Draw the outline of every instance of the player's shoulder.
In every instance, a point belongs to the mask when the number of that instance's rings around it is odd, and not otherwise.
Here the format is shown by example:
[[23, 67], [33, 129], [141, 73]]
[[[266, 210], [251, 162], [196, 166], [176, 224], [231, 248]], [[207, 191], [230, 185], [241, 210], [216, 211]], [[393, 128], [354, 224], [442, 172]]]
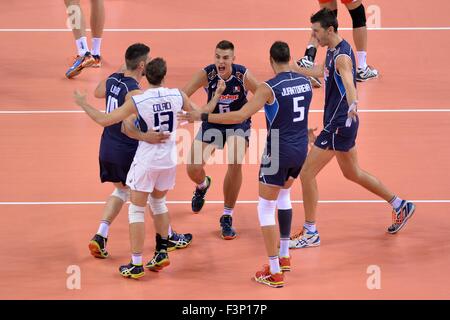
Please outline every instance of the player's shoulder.
[[207, 65], [203, 70], [206, 72], [208, 80], [209, 81], [210, 81], [214, 80], [217, 76], [217, 69], [215, 65], [216, 64], [209, 64], [211, 65]]
[[243, 82], [244, 80], [244, 76], [247, 71], [247, 69], [245, 66], [238, 64], [232, 64], [233, 72], [234, 76], [240, 81]]
[[181, 90], [177, 88], [172, 88], [162, 87], [158, 89], [161, 96], [181, 96], [182, 98]]
[[352, 48], [350, 44], [345, 40], [342, 40], [338, 47], [333, 53], [333, 57], [336, 58], [340, 55], [344, 54], [345, 55], [351, 56], [352, 52]]

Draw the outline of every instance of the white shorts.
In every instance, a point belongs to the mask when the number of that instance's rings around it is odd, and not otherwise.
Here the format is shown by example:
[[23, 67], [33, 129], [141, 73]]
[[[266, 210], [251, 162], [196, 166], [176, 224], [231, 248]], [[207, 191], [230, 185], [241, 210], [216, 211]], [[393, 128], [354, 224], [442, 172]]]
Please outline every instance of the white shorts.
[[150, 168], [146, 168], [138, 163], [137, 162], [133, 162], [128, 173], [126, 183], [130, 188], [132, 190], [144, 192], [153, 192], [154, 188], [160, 191], [170, 190], [173, 189], [175, 185], [176, 175], [176, 166], [171, 168], [164, 169]]

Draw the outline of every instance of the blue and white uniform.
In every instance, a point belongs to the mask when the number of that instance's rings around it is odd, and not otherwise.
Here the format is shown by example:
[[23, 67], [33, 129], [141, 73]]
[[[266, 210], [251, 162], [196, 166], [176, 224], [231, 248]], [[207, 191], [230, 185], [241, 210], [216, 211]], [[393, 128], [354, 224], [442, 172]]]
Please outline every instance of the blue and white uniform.
[[273, 103], [264, 105], [268, 133], [266, 147], [261, 164], [259, 181], [263, 183], [272, 185], [283, 186], [290, 177], [296, 179], [306, 158], [308, 147], [308, 114], [312, 96], [312, 89], [310, 81], [306, 77], [294, 72], [281, 72], [272, 79], [264, 83], [272, 90], [274, 99]]
[[[138, 141], [130, 138], [121, 132], [122, 122], [104, 128], [101, 139], [99, 153], [100, 177], [102, 182], [120, 182], [125, 186], [126, 177], [136, 151], [138, 145]], [[106, 82], [106, 90], [105, 94], [106, 100], [106, 113], [109, 113], [116, 109], [121, 107], [125, 103], [126, 95], [131, 91], [140, 89], [139, 84], [135, 78], [127, 77], [122, 73], [115, 73], [110, 75]]]
[[[230, 77], [225, 81], [226, 87], [220, 98], [218, 103], [212, 113], [222, 113], [236, 111], [242, 108], [247, 102], [247, 90], [244, 85], [244, 78], [247, 70], [244, 66], [236, 64], [232, 64], [232, 72]], [[251, 119], [247, 119], [239, 124], [215, 124], [203, 122], [195, 139], [209, 144], [213, 143], [218, 149], [223, 149], [228, 136], [240, 136], [245, 137], [248, 143], [250, 133], [251, 123]], [[208, 80], [208, 84], [205, 88], [208, 96], [208, 102], [213, 98], [218, 82], [220, 79], [216, 66], [212, 64], [204, 68]]]
[[345, 123], [347, 119], [349, 107], [347, 100], [346, 91], [341, 77], [336, 69], [336, 59], [341, 56], [351, 59], [353, 67], [352, 69], [354, 86], [356, 86], [356, 66], [354, 53], [350, 45], [347, 41], [343, 40], [334, 48], [328, 48], [324, 69], [325, 93], [325, 102], [323, 122], [324, 128], [315, 141], [316, 146], [323, 149], [329, 149], [337, 151], [349, 151], [355, 144], [359, 124], [359, 120], [353, 121], [350, 127], [346, 127]]

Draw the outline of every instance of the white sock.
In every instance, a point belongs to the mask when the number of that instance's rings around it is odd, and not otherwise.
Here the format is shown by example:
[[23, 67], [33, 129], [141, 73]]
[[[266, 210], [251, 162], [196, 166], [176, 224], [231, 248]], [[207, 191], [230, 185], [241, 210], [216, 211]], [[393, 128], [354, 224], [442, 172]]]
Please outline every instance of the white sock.
[[97, 230], [97, 234], [98, 234], [105, 238], [109, 237], [108, 236], [108, 234], [110, 223], [108, 221], [104, 220], [101, 221], [98, 231]]
[[86, 52], [90, 51], [89, 50], [87, 42], [87, 38], [85, 37], [80, 37], [80, 38], [76, 40], [76, 44], [78, 51], [78, 55], [83, 56]]
[[400, 198], [396, 196], [394, 196], [394, 197], [389, 203], [392, 205], [393, 209], [397, 211], [398, 208], [400, 207], [403, 200]]
[[205, 176], [205, 179], [202, 183], [197, 185], [197, 188], [201, 190], [205, 189], [208, 185], [207, 179]]
[[101, 55], [100, 50], [101, 46], [102, 38], [92, 38], [92, 52], [91, 50], [92, 55], [96, 55], [100, 56]]
[[313, 223], [305, 222], [304, 225], [304, 229], [305, 227], [308, 231], [313, 233], [316, 232], [316, 227], [315, 223]]
[[279, 257], [277, 256], [270, 256], [269, 259], [270, 268], [270, 272], [273, 274], [278, 273], [282, 272], [281, 271], [279, 263]]
[[134, 254], [133, 252], [132, 257], [132, 264], [137, 265], [142, 265], [142, 254]]
[[366, 60], [367, 52], [365, 51], [357, 51], [357, 58], [358, 68], [365, 69], [367, 66]]
[[282, 257], [289, 257], [289, 238], [281, 238], [280, 241], [280, 251], [279, 256]]
[[223, 215], [228, 215], [232, 216], [233, 214], [233, 208], [230, 208], [225, 206], [223, 211]]
[[171, 235], [172, 237], [173, 231], [171, 227], [171, 225], [169, 225], [168, 232], [168, 236], [170, 239]]

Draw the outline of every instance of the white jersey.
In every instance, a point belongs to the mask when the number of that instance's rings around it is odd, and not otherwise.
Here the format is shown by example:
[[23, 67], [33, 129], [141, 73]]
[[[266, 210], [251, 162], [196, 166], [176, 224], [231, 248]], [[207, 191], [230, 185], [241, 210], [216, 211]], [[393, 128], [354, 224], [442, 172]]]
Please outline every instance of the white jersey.
[[150, 144], [143, 141], [139, 141], [139, 145], [135, 154], [134, 161], [147, 168], [162, 169], [175, 167], [177, 164], [176, 129], [178, 125], [177, 117], [177, 113], [181, 111], [183, 106], [183, 98], [179, 89], [172, 89], [160, 87], [158, 88], [151, 88], [147, 90], [142, 94], [133, 96], [132, 98], [139, 114], [142, 119], [147, 124], [148, 130], [155, 128], [156, 131], [163, 132], [170, 132], [170, 137], [165, 142], [157, 144]]

